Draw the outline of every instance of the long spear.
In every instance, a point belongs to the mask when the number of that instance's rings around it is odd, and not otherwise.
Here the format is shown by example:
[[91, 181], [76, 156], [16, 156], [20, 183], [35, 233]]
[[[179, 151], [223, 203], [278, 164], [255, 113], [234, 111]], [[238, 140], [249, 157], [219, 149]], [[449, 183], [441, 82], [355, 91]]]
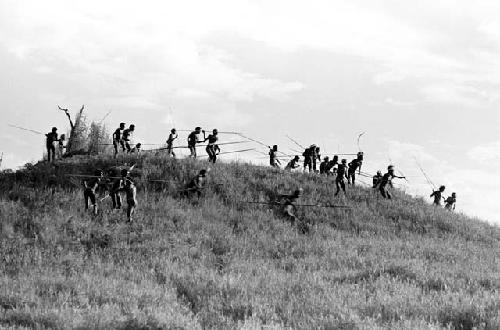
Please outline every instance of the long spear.
[[[270, 149], [271, 149], [271, 146], [267, 145], [262, 142], [249, 137], [244, 135], [241, 133], [237, 134], [240, 135], [242, 137], [259, 144]], [[289, 156], [287, 155], [281, 151], [278, 150], [278, 153], [282, 154], [284, 156]]]
[[[253, 148], [249, 149], [246, 149], [233, 151], [223, 152], [216, 155], [219, 155], [235, 153], [239, 153], [251, 151], [256, 150]], [[208, 155], [199, 155], [201, 156], [197, 156], [200, 157], [208, 157]]]
[[304, 149], [306, 148], [304, 147], [295, 140], [289, 136], [287, 135], [285, 136], [295, 144], [301, 148]]
[[414, 156], [415, 161], [420, 170], [424, 176], [427, 182], [433, 189], [434, 192], [436, 189], [435, 185], [434, 184], [427, 175], [420, 164], [419, 163], [416, 157]]
[[25, 128], [11, 124], [8, 124], [8, 126], [16, 128], [27, 131], [37, 134], [41, 135], [45, 135], [43, 133], [39, 131], [26, 128]]
[[361, 153], [360, 142], [360, 138], [366, 133], [364, 132], [363, 132], [359, 134], [357, 139], [357, 143], [358, 149]]
[[[248, 141], [236, 141], [232, 142], [218, 143], [218, 145], [228, 145], [233, 144], [248, 143]], [[168, 149], [168, 147], [162, 147], [160, 148], [144, 150], [145, 151], [159, 151]], [[182, 148], [190, 148], [187, 146], [175, 146], [171, 148], [173, 149]], [[198, 143], [197, 147], [200, 147], [207, 146], [206, 144], [200, 145]]]
[[100, 125], [110, 114], [111, 114], [112, 110], [109, 110], [105, 115], [99, 122]]
[[[239, 132], [225, 131], [218, 131], [218, 133], [223, 134], [227, 134], [240, 135], [240, 133]], [[194, 130], [187, 130], [181, 129], [183, 130], [176, 130], [179, 132], [191, 132]]]
[[[298, 206], [307, 207], [314, 207], [333, 208], [351, 208], [350, 206], [344, 205], [334, 205], [326, 204], [328, 205], [316, 204], [298, 204], [294, 206], [300, 207]], [[237, 202], [252, 204], [274, 205], [284, 205], [278, 202], [269, 202], [249, 201], [239, 201]]]
[[[408, 184], [409, 182], [409, 181], [401, 170], [398, 167], [398, 171], [397, 169], [399, 175], [403, 177], [404, 177], [404, 179]], [[391, 164], [393, 164], [392, 160], [389, 156], [389, 160]]]

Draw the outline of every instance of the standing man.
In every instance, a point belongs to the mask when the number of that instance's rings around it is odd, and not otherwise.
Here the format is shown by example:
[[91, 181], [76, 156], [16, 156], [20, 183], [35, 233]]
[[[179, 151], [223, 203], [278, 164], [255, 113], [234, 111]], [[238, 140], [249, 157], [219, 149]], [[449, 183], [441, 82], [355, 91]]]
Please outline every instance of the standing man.
[[346, 194], [345, 187], [345, 183], [344, 179], [347, 178], [347, 168], [346, 159], [342, 159], [341, 164], [338, 165], [337, 171], [337, 175], [335, 179], [336, 187], [337, 189], [335, 195], [336, 197], [339, 193], [341, 188], [344, 193], [345, 196]]
[[277, 157], [278, 147], [277, 145], [273, 145], [273, 146], [269, 151], [269, 156], [270, 166], [277, 168], [279, 168], [281, 164], [278, 158]]
[[218, 153], [220, 152], [220, 148], [219, 147], [216, 143], [218, 142], [218, 130], [214, 128], [212, 134], [208, 134], [210, 135], [204, 139], [204, 142], [208, 140], [208, 144], [206, 147], [206, 151], [209, 157], [209, 162], [213, 162], [215, 164], [217, 157]]
[[113, 139], [114, 155], [115, 159], [118, 153], [118, 148], [119, 144], [122, 148], [122, 151], [125, 152], [125, 147], [124, 142], [122, 139], [122, 132], [124, 131], [125, 127], [125, 123], [120, 123], [119, 128], [116, 129], [113, 134]]
[[174, 140], [178, 138], [178, 136], [175, 128], [172, 128], [168, 138], [166, 142], [167, 146], [167, 152], [168, 156], [176, 157], [175, 153], [173, 151], [173, 144]]
[[440, 186], [439, 190], [433, 191], [431, 195], [430, 196], [431, 198], [434, 197], [433, 205], [436, 206], [441, 206], [441, 199], [445, 199], [444, 198], [442, 195], [445, 189], [445, 186], [443, 185], [441, 186]]
[[190, 155], [189, 157], [195, 158], [197, 157], [196, 148], [196, 144], [200, 142], [201, 139], [199, 137], [200, 133], [203, 132], [203, 140], [205, 140], [205, 131], [200, 129], [202, 128], [200, 127], [196, 127], [194, 131], [193, 131], [189, 134], [187, 139], [188, 145], [188, 147], [190, 151]]
[[305, 172], [308, 168], [309, 173], [310, 172], [312, 168], [312, 160], [311, 147], [308, 148], [307, 147], [303, 153], [304, 159], [303, 167]]
[[122, 139], [125, 143], [125, 147], [128, 153], [130, 153], [132, 149], [132, 147], [130, 146], [132, 135], [135, 129], [135, 125], [131, 124], [128, 129], [123, 130]]
[[380, 180], [379, 185], [379, 190], [383, 198], [391, 199], [392, 197], [389, 192], [388, 190], [388, 186], [393, 187], [392, 183], [392, 179], [394, 178], [398, 178], [403, 179], [406, 177], [402, 176], [396, 176], [394, 173], [394, 168], [391, 164], [388, 168], [388, 172], [385, 174], [383, 176]]
[[47, 133], [46, 136], [46, 144], [48, 159], [49, 162], [54, 162], [55, 158], [55, 155], [56, 151], [54, 143], [59, 140], [58, 139], [57, 128], [53, 127], [51, 131], [52, 132]]

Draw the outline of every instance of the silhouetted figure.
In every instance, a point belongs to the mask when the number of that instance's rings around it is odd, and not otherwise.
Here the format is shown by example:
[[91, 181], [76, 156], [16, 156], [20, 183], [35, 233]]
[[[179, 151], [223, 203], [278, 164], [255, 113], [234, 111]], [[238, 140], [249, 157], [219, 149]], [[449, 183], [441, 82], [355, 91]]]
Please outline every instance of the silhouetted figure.
[[48, 160], [50, 162], [55, 160], [56, 152], [55, 146], [54, 143], [59, 140], [58, 139], [57, 128], [53, 127], [51, 131], [52, 132], [47, 133], [46, 136], [46, 146], [47, 150]]
[[355, 185], [356, 170], [358, 170], [358, 174], [359, 173], [361, 172], [362, 158], [362, 153], [358, 153], [358, 154], [357, 158], [352, 160], [348, 165], [348, 183], [354, 185]]
[[297, 163], [300, 161], [300, 158], [297, 154], [294, 158], [289, 161], [285, 168], [285, 170], [290, 171], [299, 167], [301, 166]]
[[455, 210], [456, 198], [456, 194], [454, 191], [451, 196], [448, 197], [445, 201], [445, 209], [450, 211]]
[[218, 138], [218, 131], [217, 129], [213, 129], [212, 134], [209, 134], [204, 140], [204, 142], [208, 140], [208, 143], [206, 147], [206, 151], [209, 157], [209, 162], [215, 163], [217, 159], [217, 155], [220, 153], [220, 149], [218, 145], [217, 146]]
[[323, 161], [320, 165], [320, 174], [328, 174], [328, 170], [329, 158], [330, 157], [326, 156]]
[[316, 161], [321, 159], [319, 153], [320, 149], [314, 144], [305, 150], [303, 154], [304, 158], [304, 170], [308, 170], [309, 172], [314, 171], [315, 173], [316, 169]]
[[278, 151], [278, 147], [277, 145], [273, 145], [273, 146], [269, 151], [269, 158], [270, 166], [277, 168], [279, 168], [281, 164], [279, 160], [277, 155]]
[[333, 171], [335, 167], [338, 163], [338, 155], [334, 155], [332, 159], [328, 162], [325, 170], [327, 175], [333, 175], [334, 173], [334, 171]]
[[60, 139], [59, 137], [58, 147], [59, 157], [61, 160], [64, 154], [64, 149], [67, 147], [64, 144], [65, 140], [66, 142], [65, 135], [66, 134], [61, 134]]
[[202, 169], [195, 177], [191, 179], [191, 180], [183, 191], [185, 196], [190, 197], [194, 194], [196, 193], [198, 198], [201, 196], [202, 191], [205, 187], [206, 183], [206, 175], [208, 171], [206, 169]]
[[120, 192], [124, 190], [125, 184], [125, 182], [130, 172], [126, 169], [122, 169], [120, 173], [121, 177], [116, 179], [115, 180], [113, 184], [111, 189], [110, 194], [112, 201], [113, 209], [120, 209], [122, 205], [121, 200]]
[[341, 189], [344, 193], [344, 195], [346, 194], [345, 187], [345, 181], [344, 181], [347, 177], [347, 160], [343, 158], [341, 162], [338, 166], [337, 171], [337, 175], [335, 179], [336, 187], [337, 189], [335, 195], [336, 196], [338, 195]]
[[372, 188], [377, 188], [379, 184], [380, 183], [383, 176], [381, 171], [379, 169], [374, 177], [373, 175], [373, 184]]
[[96, 191], [102, 183], [103, 177], [103, 172], [100, 170], [95, 170], [94, 177], [89, 180], [84, 180], [82, 183], [84, 187], [84, 195], [85, 209], [88, 210], [89, 208], [89, 201], [92, 206], [94, 215], [97, 215], [97, 210]]
[[130, 153], [132, 149], [132, 148], [130, 145], [131, 140], [133, 132], [135, 131], [135, 125], [131, 124], [128, 129], [123, 130], [122, 139], [124, 141], [125, 147], [128, 153]]
[[445, 186], [440, 186], [439, 190], [433, 191], [431, 195], [430, 194], [431, 199], [432, 197], [434, 198], [433, 203], [433, 205], [437, 206], [441, 206], [441, 200], [445, 198], [442, 195], [445, 189]]
[[402, 176], [396, 176], [394, 173], [394, 168], [391, 164], [388, 168], [388, 172], [385, 174], [383, 176], [380, 180], [379, 186], [379, 190], [381, 194], [384, 198], [391, 199], [392, 197], [390, 193], [389, 192], [388, 187], [393, 187], [392, 183], [392, 179], [394, 178], [398, 178], [403, 179], [406, 177]]
[[302, 196], [303, 190], [304, 189], [300, 188], [296, 190], [291, 194], [287, 195], [279, 195], [282, 201], [283, 208], [282, 209], [283, 214], [290, 222], [293, 225], [297, 219], [296, 212], [296, 208], [295, 204], [298, 199]]
[[203, 141], [205, 138], [205, 131], [200, 129], [202, 128], [200, 127], [196, 127], [194, 131], [193, 131], [189, 134], [187, 139], [189, 151], [190, 151], [190, 155], [189, 157], [195, 158], [197, 157], [196, 148], [196, 144], [199, 143], [201, 139], [199, 137], [200, 133], [203, 132]]
[[168, 138], [166, 142], [167, 146], [167, 154], [175, 158], [176, 156], [173, 150], [173, 144], [174, 140], [178, 138], [178, 135], [175, 128], [172, 128]]
[[114, 155], [116, 157], [118, 153], [118, 147], [120, 146], [122, 147], [122, 151], [125, 152], [125, 146], [124, 142], [122, 138], [122, 132], [124, 131], [125, 127], [125, 123], [120, 123], [119, 127], [114, 131], [113, 135], [113, 139]]
[[137, 191], [135, 184], [130, 178], [126, 178], [124, 184], [123, 191], [125, 191], [127, 204], [127, 219], [130, 223], [132, 221], [132, 217], [138, 204], [136, 199]]

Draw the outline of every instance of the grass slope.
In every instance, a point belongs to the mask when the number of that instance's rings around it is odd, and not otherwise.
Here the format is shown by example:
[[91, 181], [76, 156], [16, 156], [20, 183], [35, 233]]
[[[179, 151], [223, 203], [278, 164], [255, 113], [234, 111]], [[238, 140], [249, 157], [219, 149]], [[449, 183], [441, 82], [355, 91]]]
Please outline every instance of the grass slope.
[[[0, 326], [15, 328], [177, 329], [279, 329], [284, 328], [307, 329], [448, 328], [467, 329], [500, 329], [500, 229], [461, 215], [434, 208], [423, 201], [396, 191], [394, 201], [381, 200], [370, 188], [349, 187], [348, 196], [334, 199], [331, 179], [242, 164], [215, 164], [210, 173], [210, 184], [202, 200], [192, 201], [178, 198], [176, 190], [207, 163], [203, 161], [179, 160], [144, 155], [140, 159], [126, 158], [121, 161], [137, 164], [134, 174], [139, 187], [139, 207], [133, 224], [126, 224], [124, 212], [111, 212], [109, 198], [103, 202], [98, 217], [84, 211], [82, 192], [77, 180], [64, 175], [70, 173], [91, 174], [95, 168], [107, 168], [117, 164], [110, 158], [71, 158], [54, 166], [40, 163], [13, 174], [3, 174], [0, 183]], [[277, 192], [288, 192], [302, 186], [306, 194], [300, 202], [310, 204], [331, 202], [352, 205], [352, 211], [327, 208], [306, 208], [299, 210], [300, 216], [313, 225], [310, 234], [303, 235], [283, 220], [278, 211], [267, 206], [244, 204], [241, 200], [266, 200]], [[168, 182], [150, 182], [149, 179], [164, 179]]]

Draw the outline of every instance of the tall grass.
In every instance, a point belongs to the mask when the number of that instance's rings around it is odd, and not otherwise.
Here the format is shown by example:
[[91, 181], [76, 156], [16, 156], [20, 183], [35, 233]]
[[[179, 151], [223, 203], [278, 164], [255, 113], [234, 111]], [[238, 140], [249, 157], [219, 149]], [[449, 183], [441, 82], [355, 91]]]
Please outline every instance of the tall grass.
[[[418, 328], [495, 329], [500, 327], [500, 231], [486, 223], [430, 206], [397, 190], [393, 201], [382, 200], [371, 188], [349, 187], [346, 197], [333, 198], [334, 186], [330, 178], [235, 163], [210, 165], [209, 184], [201, 200], [180, 198], [179, 191], [189, 178], [208, 165], [205, 161], [176, 160], [160, 155], [143, 155], [139, 157], [125, 156], [115, 160], [103, 156], [70, 158], [55, 165], [40, 163], [14, 174], [4, 173], [0, 182], [0, 230], [0, 325], [6, 327], [48, 328], [149, 329], [153, 328], [178, 329], [283, 329], [349, 329]], [[133, 224], [127, 224], [123, 212], [110, 211], [109, 199], [102, 201], [98, 216], [85, 212], [79, 182], [65, 174], [92, 174], [93, 170], [137, 163], [132, 174], [139, 187], [137, 214]], [[300, 186], [304, 189], [303, 204], [332, 203], [352, 206], [352, 210], [328, 208], [299, 208], [299, 216], [312, 227], [305, 236], [283, 218], [280, 211], [272, 206], [246, 204], [241, 201], [265, 201], [280, 193], [290, 192]]]

